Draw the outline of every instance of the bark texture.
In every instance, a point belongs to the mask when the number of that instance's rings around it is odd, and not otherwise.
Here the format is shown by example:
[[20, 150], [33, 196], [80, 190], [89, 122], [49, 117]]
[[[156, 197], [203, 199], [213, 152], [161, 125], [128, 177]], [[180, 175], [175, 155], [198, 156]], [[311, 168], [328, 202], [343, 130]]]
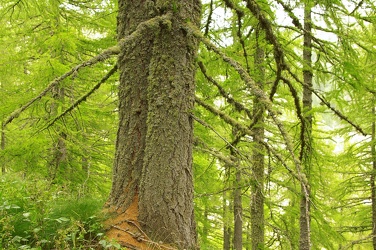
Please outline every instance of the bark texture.
[[192, 249], [196, 247], [196, 237], [193, 207], [192, 145], [193, 129], [190, 114], [194, 104], [195, 57], [198, 46], [196, 39], [188, 35], [182, 28], [185, 22], [191, 22], [198, 26], [201, 6], [198, 0], [174, 1], [145, 1], [119, 0], [118, 35], [119, 40], [132, 33], [142, 22], [150, 20], [154, 17], [169, 14], [170, 19], [162, 21], [152, 30], [143, 34], [131, 48], [125, 47], [121, 48], [118, 64], [120, 71], [119, 102], [119, 128], [117, 136], [115, 160], [113, 174], [113, 185], [109, 201], [109, 205], [125, 212], [133, 201], [138, 201], [138, 221], [146, 234], [154, 240], [175, 244], [180, 248]]
[[[311, 164], [312, 144], [312, 116], [311, 112], [312, 108], [312, 80], [313, 76], [312, 69], [312, 33], [311, 3], [306, 3], [304, 9], [304, 28], [305, 32], [304, 34], [303, 57], [303, 76], [304, 80], [303, 95], [303, 120], [301, 126], [301, 149], [300, 160], [303, 164], [305, 174], [309, 182]], [[307, 250], [311, 249], [310, 230], [310, 202], [304, 194], [306, 191], [310, 196], [310, 190], [305, 190], [303, 182], [301, 185], [301, 194], [302, 192], [300, 207], [300, 250]]]
[[[252, 250], [257, 250], [264, 249], [264, 196], [263, 192], [264, 186], [264, 146], [263, 144], [265, 136], [264, 123], [264, 118], [265, 108], [259, 98], [255, 96], [254, 100], [253, 113], [256, 120], [256, 123], [253, 129], [254, 135], [254, 141], [255, 145], [252, 154], [252, 169], [253, 183], [251, 191], [251, 206], [250, 204], [251, 212], [251, 232]], [[263, 66], [265, 54], [258, 41], [256, 41], [256, 49], [255, 62], [257, 77], [257, 83], [262, 90], [264, 86], [265, 71]]]

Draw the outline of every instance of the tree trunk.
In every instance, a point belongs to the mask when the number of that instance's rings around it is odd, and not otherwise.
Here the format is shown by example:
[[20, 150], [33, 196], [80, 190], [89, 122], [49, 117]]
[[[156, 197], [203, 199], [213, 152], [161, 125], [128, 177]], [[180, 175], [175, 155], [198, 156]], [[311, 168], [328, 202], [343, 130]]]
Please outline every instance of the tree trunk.
[[[67, 134], [62, 130], [64, 129], [57, 127], [58, 131], [60, 131], [56, 139], [56, 143], [52, 146], [51, 151], [52, 158], [50, 162], [48, 171], [49, 177], [51, 182], [54, 183], [56, 178], [60, 170], [60, 172], [68, 171], [67, 167], [68, 153], [66, 143], [67, 138]], [[59, 104], [64, 104], [65, 95], [64, 92], [65, 92], [64, 87], [60, 86], [56, 86], [52, 91], [52, 99], [53, 97], [52, 103], [50, 106], [50, 111], [49, 115], [52, 117], [56, 117], [58, 113], [59, 108]], [[64, 57], [60, 53], [61, 58]]]
[[[242, 202], [241, 177], [241, 173], [240, 164], [238, 164], [235, 168], [234, 199], [234, 239], [233, 237], [234, 243], [234, 250], [242, 250], [242, 225], [243, 219]], [[234, 152], [231, 154], [235, 156]]]
[[[4, 151], [5, 149], [5, 134], [4, 130], [5, 130], [4, 126], [2, 123], [1, 138], [1, 151]], [[6, 171], [6, 169], [5, 162], [6, 162], [5, 158], [5, 154], [4, 154], [1, 165], [1, 169], [2, 175], [5, 175]]]
[[376, 250], [376, 188], [375, 184], [376, 168], [376, 148], [375, 144], [376, 134], [376, 126], [375, 117], [376, 113], [374, 105], [375, 105], [375, 95], [373, 98], [373, 107], [372, 112], [373, 116], [372, 129], [372, 142], [371, 146], [372, 164], [372, 169], [370, 179], [371, 192], [372, 212], [372, 224], [373, 244], [373, 249]]
[[[255, 135], [254, 138], [255, 145], [252, 151], [252, 169], [253, 183], [251, 191], [251, 230], [252, 250], [264, 249], [264, 197], [263, 193], [264, 183], [264, 148], [263, 144], [264, 138], [264, 115], [265, 109], [259, 98], [255, 97], [254, 99], [253, 112], [256, 122], [256, 123], [253, 129]], [[257, 76], [257, 82], [260, 88], [263, 89], [264, 83], [264, 77], [265, 73], [263, 64], [265, 55], [264, 51], [260, 46], [259, 41], [259, 30], [257, 30], [256, 52], [255, 59], [255, 64]]]
[[[311, 3], [309, 2], [305, 4], [304, 11], [304, 34], [303, 57], [303, 79], [304, 83], [303, 92], [303, 120], [301, 126], [301, 147], [300, 160], [303, 164], [305, 173], [309, 182], [311, 164], [312, 144], [312, 116], [311, 112], [312, 108], [312, 80], [313, 76], [312, 69], [312, 40], [311, 35], [312, 29], [311, 24], [312, 20], [311, 15]], [[311, 248], [310, 231], [310, 202], [304, 194], [307, 192], [310, 196], [310, 190], [306, 190], [302, 182], [301, 188], [300, 219], [300, 250], [308, 250]]]
[[153, 32], [146, 33], [137, 41], [132, 49], [121, 48], [118, 63], [120, 74], [119, 97], [119, 127], [117, 136], [115, 160], [113, 174], [113, 184], [108, 204], [119, 213], [128, 212], [132, 204], [137, 211], [132, 210], [143, 231], [154, 240], [175, 244], [180, 248], [196, 249], [196, 237], [193, 206], [192, 145], [193, 128], [190, 113], [194, 105], [195, 73], [194, 60], [198, 46], [196, 39], [188, 35], [181, 27], [188, 21], [198, 26], [201, 6], [198, 0], [174, 1], [141, 1], [119, 0], [118, 35], [119, 40], [132, 33], [139, 24], [152, 18], [168, 13], [172, 14], [171, 20], [159, 24]]
[[[229, 211], [231, 207], [231, 202], [228, 198], [228, 193], [229, 192], [225, 191], [223, 193], [223, 250], [230, 250], [231, 248], [231, 228], [229, 218], [230, 211]], [[226, 178], [229, 174], [229, 170], [224, 170], [226, 171], [225, 174]], [[227, 169], [231, 166], [227, 166], [229, 167], [225, 169]]]

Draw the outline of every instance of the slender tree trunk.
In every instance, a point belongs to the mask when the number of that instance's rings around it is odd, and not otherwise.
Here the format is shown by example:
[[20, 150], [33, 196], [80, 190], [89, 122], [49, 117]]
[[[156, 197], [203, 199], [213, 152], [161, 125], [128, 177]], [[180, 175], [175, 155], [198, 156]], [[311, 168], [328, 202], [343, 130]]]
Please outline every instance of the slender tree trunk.
[[234, 245], [234, 250], [242, 250], [242, 235], [243, 215], [242, 206], [241, 181], [242, 179], [240, 165], [238, 164], [235, 168], [234, 192]]
[[[130, 34], [143, 22], [167, 13], [172, 15], [171, 19], [156, 25], [157, 29], [143, 35], [131, 48], [123, 47], [119, 56], [118, 64], [120, 72], [119, 101], [119, 127], [117, 136], [115, 160], [113, 174], [113, 184], [108, 204], [119, 213], [130, 212], [130, 206], [136, 207], [138, 211], [133, 211], [143, 231], [154, 240], [176, 244], [179, 248], [196, 249], [196, 236], [193, 209], [192, 143], [193, 133], [192, 121], [190, 114], [194, 104], [195, 72], [194, 60], [198, 46], [196, 39], [188, 35], [182, 28], [188, 20], [198, 26], [201, 6], [198, 0], [172, 1], [141, 1], [119, 0], [118, 29], [118, 40]], [[119, 230], [119, 234], [125, 233]]]
[[376, 250], [376, 188], [375, 184], [376, 168], [376, 148], [375, 144], [376, 136], [376, 120], [375, 122], [376, 111], [374, 106], [375, 104], [375, 95], [373, 98], [373, 107], [372, 114], [373, 112], [372, 133], [372, 142], [371, 146], [372, 162], [372, 169], [370, 179], [371, 192], [372, 212], [372, 224], [373, 244], [373, 249]]
[[[59, 127], [60, 132], [56, 140], [56, 142], [52, 147], [51, 152], [52, 150], [52, 158], [49, 165], [49, 177], [51, 182], [53, 182], [57, 176], [60, 168], [67, 162], [67, 149], [66, 144], [67, 134], [62, 131]], [[52, 95], [53, 99], [52, 103], [50, 107], [51, 112], [50, 113], [51, 117], [56, 117], [58, 113], [58, 107], [59, 103], [64, 103], [64, 88], [60, 86], [56, 86], [53, 90], [53, 94]], [[67, 169], [62, 170], [67, 172]]]
[[202, 248], [202, 246], [207, 246], [208, 244], [208, 236], [210, 224], [208, 216], [208, 209], [206, 204], [205, 203], [204, 210], [204, 220], [202, 233], [201, 242], [203, 244], [200, 244]]
[[245, 248], [246, 250], [250, 250], [252, 249], [251, 240], [251, 226], [248, 220], [246, 228], [246, 241]]
[[[223, 250], [230, 250], [231, 248], [231, 228], [229, 220], [229, 215], [230, 213], [229, 208], [231, 207], [229, 203], [230, 203], [227, 196], [228, 196], [228, 192], [224, 190], [223, 195]], [[226, 175], [227, 177], [227, 172]]]
[[[5, 150], [5, 134], [4, 130], [5, 130], [4, 126], [2, 123], [1, 138], [1, 151]], [[5, 167], [6, 160], [4, 158], [5, 158], [5, 154], [4, 157], [1, 164], [1, 169], [2, 175], [5, 175], [6, 171], [6, 165]]]
[[[251, 191], [251, 202], [250, 206], [251, 210], [251, 232], [252, 250], [257, 250], [264, 249], [264, 197], [263, 193], [264, 185], [264, 148], [263, 144], [264, 138], [264, 116], [265, 108], [258, 98], [254, 97], [253, 113], [257, 121], [253, 129], [255, 135], [254, 138], [255, 145], [252, 151], [252, 169], [253, 183]], [[257, 74], [257, 83], [262, 90], [264, 86], [264, 77], [265, 73], [263, 64], [265, 55], [264, 50], [260, 47], [259, 40], [259, 30], [257, 30], [256, 52], [255, 57], [255, 70]]]
[[[303, 57], [303, 76], [304, 80], [303, 95], [303, 120], [301, 126], [301, 148], [300, 159], [303, 164], [305, 173], [309, 182], [311, 164], [312, 144], [312, 116], [311, 112], [312, 108], [312, 80], [313, 76], [312, 69], [312, 41], [311, 34], [312, 30], [311, 25], [312, 20], [311, 17], [311, 3], [309, 2], [305, 4], [304, 11], [304, 28], [305, 30], [304, 34]], [[310, 202], [304, 194], [306, 191], [310, 196], [310, 190], [306, 190], [302, 183], [301, 188], [300, 219], [300, 250], [308, 250], [311, 248], [310, 231]]]

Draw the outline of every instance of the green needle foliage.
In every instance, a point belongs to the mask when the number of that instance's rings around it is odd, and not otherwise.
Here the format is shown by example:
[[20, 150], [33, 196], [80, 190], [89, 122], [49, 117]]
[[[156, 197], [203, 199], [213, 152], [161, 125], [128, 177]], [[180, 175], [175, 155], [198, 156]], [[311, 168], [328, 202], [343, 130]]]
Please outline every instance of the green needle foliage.
[[[195, 216], [201, 249], [232, 249], [234, 245], [234, 202], [237, 191], [241, 190], [242, 226], [241, 234], [243, 249], [258, 249], [251, 245], [253, 189], [262, 186], [264, 217], [264, 249], [299, 249], [301, 199], [305, 196], [304, 187], [309, 187], [311, 249], [376, 249], [375, 124], [376, 7], [373, 1], [348, 1], [220, 0], [202, 1], [201, 33], [190, 30], [189, 23], [183, 28], [188, 35], [195, 35], [201, 39], [197, 62], [196, 85], [196, 107], [191, 111], [194, 122], [194, 142]], [[117, 46], [90, 65], [85, 63], [117, 43], [116, 24], [117, 2], [110, 0], [78, 1], [72, 0], [7, 0], [0, 3], [0, 115], [2, 122], [0, 160], [0, 249], [72, 249], [121, 248], [117, 244], [106, 241], [100, 212], [109, 192], [118, 120], [117, 89], [119, 75], [111, 71], [116, 63]], [[305, 34], [303, 15], [304, 5], [312, 5], [312, 67], [303, 60], [303, 38]], [[304, 115], [312, 115], [312, 130], [310, 134], [309, 169], [305, 169], [298, 158], [306, 142], [302, 136], [304, 129]], [[313, 73], [312, 108], [307, 114], [303, 109], [304, 69]], [[254, 173], [254, 154], [258, 149], [264, 153], [264, 175], [261, 186]], [[260, 145], [255, 138], [259, 127], [264, 128], [265, 138]], [[260, 63], [256, 62], [257, 48], [262, 48], [264, 54]], [[266, 111], [259, 115], [254, 108], [260, 103]], [[58, 78], [71, 71], [63, 81]]]

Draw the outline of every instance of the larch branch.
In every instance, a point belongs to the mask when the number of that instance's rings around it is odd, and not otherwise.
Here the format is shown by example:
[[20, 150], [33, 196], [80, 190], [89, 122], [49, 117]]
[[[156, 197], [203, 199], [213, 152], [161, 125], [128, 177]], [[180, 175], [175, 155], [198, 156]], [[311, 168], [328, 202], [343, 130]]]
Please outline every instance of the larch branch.
[[61, 76], [54, 79], [39, 95], [35, 97], [25, 104], [20, 108], [11, 113], [5, 120], [3, 123], [3, 128], [4, 128], [16, 118], [18, 118], [20, 114], [28, 108], [36, 101], [40, 99], [48, 93], [52, 88], [56, 86], [65, 79], [73, 74], [77, 73], [82, 68], [96, 64], [96, 63], [104, 61], [108, 59], [112, 56], [118, 54], [120, 50], [118, 46], [114, 46], [106, 50], [94, 57], [74, 67], [70, 70]]
[[167, 14], [160, 16], [155, 17], [139, 24], [134, 32], [119, 41], [118, 44], [105, 50], [101, 53], [82, 63], [77, 65], [67, 72], [61, 76], [56, 78], [52, 81], [49, 84], [39, 95], [35, 97], [25, 104], [20, 108], [14, 111], [3, 121], [2, 128], [5, 129], [5, 127], [15, 119], [19, 117], [20, 114], [28, 108], [36, 101], [40, 99], [47, 94], [50, 90], [68, 77], [77, 73], [81, 69], [85, 67], [91, 66], [99, 62], [105, 61], [115, 55], [118, 55], [120, 52], [120, 48], [125, 47], [128, 49], [138, 45], [137, 40], [142, 38], [144, 33], [150, 32], [150, 30], [158, 29], [161, 23], [167, 25], [171, 18], [171, 13], [167, 13]]
[[[277, 126], [285, 142], [288, 151], [293, 161], [295, 166], [298, 173], [299, 179], [303, 186], [305, 191], [303, 195], [309, 200], [309, 195], [308, 193], [309, 187], [307, 179], [305, 175], [301, 170], [301, 164], [299, 160], [295, 155], [293, 147], [290, 136], [281, 121], [277, 118], [278, 112], [273, 108], [273, 104], [263, 90], [259, 88], [255, 81], [251, 78], [247, 72], [239, 63], [228, 56], [224, 53], [206, 38], [205, 38], [197, 28], [188, 23], [185, 27], [187, 32], [191, 33], [203, 42], [208, 49], [211, 50], [218, 55], [227, 63], [234, 68], [242, 79], [247, 85], [250, 89], [253, 94], [258, 97], [268, 111], [274, 122]], [[198, 100], [200, 105], [204, 102]]]
[[115, 65], [93, 88], [77, 100], [69, 107], [63, 112], [48, 123], [48, 125], [44, 128], [42, 130], [48, 129], [50, 127], [58, 120], [65, 116], [65, 115], [71, 111], [83, 102], [87, 100], [86, 99], [98, 89], [99, 89], [101, 85], [109, 79], [117, 70], [117, 65]]

